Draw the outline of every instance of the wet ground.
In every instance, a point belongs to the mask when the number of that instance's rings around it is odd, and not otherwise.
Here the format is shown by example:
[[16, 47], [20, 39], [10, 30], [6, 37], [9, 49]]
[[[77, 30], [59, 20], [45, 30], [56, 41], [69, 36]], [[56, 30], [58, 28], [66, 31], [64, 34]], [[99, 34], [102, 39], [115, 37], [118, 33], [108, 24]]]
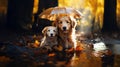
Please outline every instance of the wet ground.
[[[37, 54], [37, 50], [33, 50], [33, 52], [29, 52], [28, 53], [32, 53], [30, 54], [26, 54], [27, 52], [26, 52], [24, 56], [24, 53], [23, 55], [21, 55], [25, 57], [19, 58], [19, 54], [18, 56], [18, 59], [14, 58], [15, 57], [17, 56], [12, 57], [12, 58], [8, 56], [10, 55], [8, 54], [7, 56], [3, 54], [0, 57], [0, 67], [12, 67], [10, 66], [15, 67], [120, 67], [120, 45], [119, 43], [109, 44], [108, 45], [109, 49], [110, 50], [105, 53], [98, 53], [96, 57], [96, 55], [92, 49], [88, 47], [85, 46], [88, 46], [84, 43], [79, 42], [77, 43], [81, 44], [84, 49], [76, 51], [68, 52], [64, 51], [47, 53], [48, 54], [41, 53], [43, 54], [38, 54], [39, 52], [39, 50]], [[20, 42], [22, 41], [18, 39], [21, 38], [21, 34], [22, 36], [24, 35], [28, 41], [29, 43], [30, 41], [28, 40], [32, 40], [29, 38], [34, 37], [33, 35], [29, 35], [27, 38], [26, 33], [19, 34], [19, 32], [12, 32], [6, 29], [4, 31], [2, 28], [2, 32], [0, 34], [0, 42], [11, 42], [16, 45], [19, 46], [21, 46], [19, 45], [21, 44], [16, 42]], [[26, 55], [31, 55], [33, 57], [28, 59], [27, 60], [28, 56], [26, 56]], [[40, 35], [38, 39], [41, 38]], [[22, 49], [24, 49], [23, 46]], [[17, 48], [19, 48], [18, 46]], [[14, 49], [16, 49], [15, 47]], [[22, 51], [24, 52], [24, 50]], [[21, 47], [20, 48], [21, 50]], [[14, 53], [14, 50], [13, 51]]]

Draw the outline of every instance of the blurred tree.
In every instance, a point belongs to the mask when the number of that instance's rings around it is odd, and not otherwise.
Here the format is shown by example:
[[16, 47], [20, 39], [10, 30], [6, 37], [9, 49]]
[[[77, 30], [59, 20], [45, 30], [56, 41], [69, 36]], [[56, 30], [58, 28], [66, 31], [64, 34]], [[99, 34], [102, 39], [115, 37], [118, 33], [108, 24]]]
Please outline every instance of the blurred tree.
[[8, 4], [7, 19], [7, 24], [8, 28], [11, 28], [17, 30], [28, 30], [32, 21], [32, 16], [33, 8], [33, 4], [34, 0], [8, 0]]
[[51, 21], [45, 19], [41, 19], [38, 17], [40, 13], [44, 11], [46, 9], [51, 7], [55, 7], [58, 6], [58, 0], [39, 0], [38, 11], [35, 15], [34, 13], [34, 23], [32, 27], [34, 33], [35, 32], [36, 33], [41, 32], [42, 29], [46, 26], [51, 25]]
[[58, 0], [39, 0], [39, 5], [38, 12], [39, 14], [44, 10], [48, 8], [58, 6]]
[[103, 25], [102, 32], [115, 32], [119, 30], [119, 29], [117, 25], [116, 18], [116, 8], [117, 4], [116, 0], [105, 0], [104, 5], [104, 21]]
[[39, 0], [38, 11], [34, 16], [35, 21], [34, 19], [35, 23], [38, 22], [38, 15], [46, 9], [52, 7], [58, 6], [58, 0]]

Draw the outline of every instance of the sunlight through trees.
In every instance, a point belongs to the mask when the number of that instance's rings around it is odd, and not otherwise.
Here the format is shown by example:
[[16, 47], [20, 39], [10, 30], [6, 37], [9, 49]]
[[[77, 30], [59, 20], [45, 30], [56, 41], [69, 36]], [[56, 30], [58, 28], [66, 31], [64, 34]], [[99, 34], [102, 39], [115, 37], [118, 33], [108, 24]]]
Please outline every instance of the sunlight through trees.
[[74, 8], [80, 10], [83, 14], [84, 17], [83, 17], [81, 22], [86, 22], [82, 25], [86, 24], [85, 25], [87, 28], [87, 30], [91, 31], [93, 26], [94, 30], [100, 30], [98, 29], [102, 28], [103, 22], [104, 6], [104, 0], [58, 0], [59, 4], [59, 6], [73, 7]]

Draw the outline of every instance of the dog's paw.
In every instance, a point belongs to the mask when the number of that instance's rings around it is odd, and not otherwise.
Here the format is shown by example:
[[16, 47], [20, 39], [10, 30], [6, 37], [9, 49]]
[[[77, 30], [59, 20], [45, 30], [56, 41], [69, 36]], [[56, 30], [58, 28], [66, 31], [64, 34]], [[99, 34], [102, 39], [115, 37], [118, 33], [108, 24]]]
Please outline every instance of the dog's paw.
[[74, 52], [74, 48], [68, 48], [70, 49], [65, 49], [65, 51], [69, 53], [70, 52]]

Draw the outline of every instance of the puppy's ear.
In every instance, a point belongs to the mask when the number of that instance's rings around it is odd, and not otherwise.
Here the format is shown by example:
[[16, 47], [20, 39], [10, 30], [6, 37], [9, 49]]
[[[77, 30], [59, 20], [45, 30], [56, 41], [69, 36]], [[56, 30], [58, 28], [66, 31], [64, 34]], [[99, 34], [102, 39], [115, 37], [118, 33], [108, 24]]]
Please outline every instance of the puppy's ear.
[[46, 35], [46, 34], [48, 27], [46, 27], [42, 30], [42, 34]]
[[70, 19], [72, 28], [76, 28], [74, 27], [78, 24], [77, 23], [76, 19], [71, 16], [70, 15]]

